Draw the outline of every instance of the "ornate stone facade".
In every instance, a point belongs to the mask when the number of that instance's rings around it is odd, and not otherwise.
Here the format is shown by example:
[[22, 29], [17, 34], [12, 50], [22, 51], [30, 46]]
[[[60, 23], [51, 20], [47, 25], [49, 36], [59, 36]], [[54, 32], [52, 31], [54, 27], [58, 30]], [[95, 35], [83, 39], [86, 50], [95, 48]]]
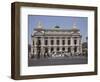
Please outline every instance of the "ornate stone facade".
[[[52, 56], [54, 54], [60, 53], [62, 57], [63, 56], [64, 57], [66, 54], [67, 56], [69, 52], [70, 55], [80, 55], [82, 52], [82, 44], [81, 39], [82, 37], [80, 33], [80, 32], [79, 28], [78, 30], [75, 24], [72, 25], [74, 26], [70, 29], [65, 29], [58, 26], [53, 27], [55, 28], [45, 29], [43, 26], [40, 22], [39, 22], [37, 26], [33, 31], [31, 38], [32, 38], [31, 51], [31, 56], [33, 55], [35, 56], [39, 54], [42, 58], [43, 57], [46, 55], [48, 56]], [[64, 56], [62, 54], [64, 53], [65, 54]]]

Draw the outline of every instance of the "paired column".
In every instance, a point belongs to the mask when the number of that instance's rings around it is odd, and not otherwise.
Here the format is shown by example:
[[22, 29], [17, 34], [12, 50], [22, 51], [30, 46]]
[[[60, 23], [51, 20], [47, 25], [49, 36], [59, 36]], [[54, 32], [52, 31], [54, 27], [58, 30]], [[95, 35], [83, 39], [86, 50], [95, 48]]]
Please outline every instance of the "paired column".
[[37, 53], [37, 39], [38, 38], [34, 37], [34, 55], [38, 54]]
[[60, 36], [59, 40], [60, 42], [60, 46], [62, 46], [62, 38]]
[[65, 43], [66, 47], [65, 45], [65, 51], [68, 51], [68, 40], [69, 39], [65, 38]]
[[65, 47], [65, 51], [69, 52], [68, 51], [68, 47]]
[[31, 46], [31, 55], [35, 54], [33, 52], [33, 41], [34, 41], [32, 37]]
[[35, 45], [34, 51], [34, 55], [38, 54], [37, 53], [37, 49]]
[[56, 52], [56, 38], [54, 36], [54, 52]]
[[82, 53], [82, 47], [81, 38], [80, 36], [77, 40], [77, 51], [78, 53]]
[[74, 47], [72, 46], [74, 46], [73, 42], [73, 40], [74, 42], [73, 37], [71, 37], [71, 53], [74, 54]]
[[43, 56], [44, 52], [44, 37], [41, 37], [41, 53]]

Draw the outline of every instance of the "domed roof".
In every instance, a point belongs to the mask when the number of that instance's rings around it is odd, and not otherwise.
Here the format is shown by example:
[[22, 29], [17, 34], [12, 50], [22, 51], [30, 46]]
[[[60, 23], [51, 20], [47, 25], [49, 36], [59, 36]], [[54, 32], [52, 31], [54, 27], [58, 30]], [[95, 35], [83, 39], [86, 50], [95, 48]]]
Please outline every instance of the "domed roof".
[[43, 29], [43, 26], [41, 22], [39, 21], [37, 25], [38, 30], [39, 29]]
[[43, 31], [44, 29], [43, 28], [43, 24], [39, 21], [36, 28], [34, 28], [34, 30], [39, 31]]
[[79, 30], [76, 25], [75, 23], [74, 23], [71, 30], [75, 30], [73, 31]]

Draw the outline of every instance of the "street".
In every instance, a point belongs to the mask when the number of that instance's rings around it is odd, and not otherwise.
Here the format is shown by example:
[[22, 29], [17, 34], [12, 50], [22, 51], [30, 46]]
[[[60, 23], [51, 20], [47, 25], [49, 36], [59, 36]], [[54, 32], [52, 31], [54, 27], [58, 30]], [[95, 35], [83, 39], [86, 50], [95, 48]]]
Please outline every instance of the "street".
[[44, 58], [40, 59], [29, 59], [28, 62], [28, 66], [42, 66], [55, 65], [66, 65], [79, 64], [87, 64], [88, 62], [87, 57], [85, 56], [73, 56], [69, 57], [65, 57], [51, 58], [46, 58], [42, 59]]

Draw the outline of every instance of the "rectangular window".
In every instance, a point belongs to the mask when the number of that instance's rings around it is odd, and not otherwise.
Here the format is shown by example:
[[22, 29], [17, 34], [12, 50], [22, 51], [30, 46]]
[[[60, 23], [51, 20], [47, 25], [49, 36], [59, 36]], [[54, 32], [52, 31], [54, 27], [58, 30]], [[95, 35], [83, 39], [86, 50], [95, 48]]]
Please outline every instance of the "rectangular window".
[[48, 49], [49, 48], [45, 47], [45, 53], [48, 53]]
[[57, 45], [59, 45], [59, 40], [56, 40]]
[[59, 47], [57, 47], [57, 51], [59, 51]]
[[36, 46], [37, 45], [41, 45], [41, 40], [37, 40]]
[[46, 39], [45, 41], [45, 45], [48, 45], [48, 41]]
[[62, 51], [65, 51], [65, 47], [64, 48], [63, 46]]
[[76, 45], [77, 44], [77, 40], [74, 40], [74, 44]]
[[41, 40], [38, 40], [39, 45], [41, 45]]
[[62, 45], [65, 45], [65, 40], [62, 40]]
[[51, 40], [51, 45], [54, 45], [54, 40]]
[[71, 43], [69, 39], [68, 41], [68, 45], [72, 44]]
[[54, 49], [54, 48], [52, 46], [51, 51], [52, 53]]
[[34, 40], [33, 42], [33, 47], [34, 45]]
[[77, 52], [77, 47], [75, 47], [74, 50], [74, 52]]
[[71, 48], [69, 46], [68, 48], [68, 52], [71, 52]]

